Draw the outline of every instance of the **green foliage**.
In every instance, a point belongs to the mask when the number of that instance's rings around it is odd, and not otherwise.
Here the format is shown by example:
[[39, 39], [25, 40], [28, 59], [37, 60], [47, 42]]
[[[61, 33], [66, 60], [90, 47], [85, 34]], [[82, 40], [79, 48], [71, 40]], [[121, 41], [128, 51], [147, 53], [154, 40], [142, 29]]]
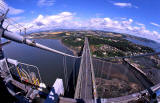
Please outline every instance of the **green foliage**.
[[118, 56], [119, 57], [125, 56], [125, 54], [119, 51], [115, 52], [108, 52], [107, 56], [112, 57]]
[[104, 56], [102, 52], [98, 50], [98, 51], [93, 52], [93, 54], [99, 57], [104, 57]]
[[[70, 46], [76, 47], [83, 46], [84, 42], [84, 37], [87, 36], [89, 41], [89, 44], [95, 46], [96, 48], [100, 48], [102, 46], [106, 44], [108, 45], [116, 48], [120, 50], [109, 51], [105, 51], [108, 53], [105, 55], [102, 53], [104, 52], [99, 49], [93, 52], [92, 55], [95, 55], [99, 57], [106, 57], [104, 56], [113, 57], [117, 56], [120, 57], [125, 56], [125, 52], [139, 53], [140, 52], [145, 53], [149, 53], [154, 52], [154, 50], [148, 47], [143, 46], [135, 44], [132, 43], [127, 40], [126, 40], [121, 37], [106, 37], [91, 35], [87, 34], [83, 35], [82, 34], [80, 35], [74, 35], [66, 36], [62, 38], [62, 42], [67, 45]], [[82, 40], [77, 40], [77, 38], [79, 38]]]
[[[96, 45], [105, 44], [109, 45], [113, 47], [117, 47], [116, 48], [125, 52], [129, 52], [127, 51], [134, 52], [145, 52], [143, 53], [148, 52], [146, 53], [154, 52], [154, 50], [148, 47], [137, 45], [132, 43], [127, 40], [121, 38], [115, 37], [106, 37], [103, 39], [99, 39], [101, 38], [94, 36], [92, 36], [88, 38], [89, 40], [90, 45]], [[141, 49], [139, 48], [137, 47], [141, 47]]]
[[141, 52], [145, 52], [150, 53], [155, 51], [151, 48], [143, 46], [141, 46]]
[[84, 38], [80, 38], [83, 40], [79, 41], [75, 40], [78, 38], [74, 36], [68, 36], [70, 37], [66, 37], [62, 39], [62, 42], [67, 45], [74, 46], [74, 47], [83, 46], [84, 42]]

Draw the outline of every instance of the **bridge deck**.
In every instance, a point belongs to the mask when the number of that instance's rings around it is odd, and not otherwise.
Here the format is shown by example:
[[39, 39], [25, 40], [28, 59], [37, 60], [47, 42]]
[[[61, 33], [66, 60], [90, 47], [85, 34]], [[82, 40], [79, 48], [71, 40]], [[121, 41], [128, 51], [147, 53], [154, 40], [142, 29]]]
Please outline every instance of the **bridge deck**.
[[93, 88], [92, 73], [92, 67], [93, 69], [91, 58], [89, 46], [88, 40], [89, 39], [85, 38], [85, 42], [82, 55], [80, 68], [78, 78], [76, 90], [75, 94], [75, 98], [78, 99], [93, 99]]

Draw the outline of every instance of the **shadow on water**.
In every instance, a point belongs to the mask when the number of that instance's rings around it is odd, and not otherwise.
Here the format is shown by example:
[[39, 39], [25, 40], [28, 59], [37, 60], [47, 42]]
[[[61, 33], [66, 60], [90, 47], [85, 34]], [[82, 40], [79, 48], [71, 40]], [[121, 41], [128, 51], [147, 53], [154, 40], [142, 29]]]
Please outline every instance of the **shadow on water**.
[[76, 59], [75, 62], [74, 68], [73, 68], [71, 73], [69, 77], [68, 86], [65, 91], [65, 97], [74, 98], [74, 95], [76, 87], [77, 81], [79, 70], [80, 63], [80, 59]]
[[[42, 80], [46, 85], [52, 86], [56, 79], [59, 78], [64, 78], [64, 66], [62, 65], [63, 61], [63, 56], [58, 54], [49, 52], [36, 48], [31, 47], [24, 45], [13, 42], [12, 43], [3, 47], [4, 51], [5, 57], [18, 60], [18, 61], [33, 65], [37, 66], [39, 69]], [[60, 40], [52, 39], [38, 39], [37, 42], [60, 51], [65, 52], [65, 53], [73, 55], [74, 54], [63, 45], [61, 44]], [[69, 76], [72, 69], [72, 58], [68, 58], [68, 57], [66, 58], [67, 64], [68, 74]]]
[[[77, 80], [79, 72], [80, 65], [81, 59], [81, 58], [77, 59], [75, 61], [74, 69], [73, 67], [70, 77], [69, 75], [69, 78], [67, 90], [65, 90], [65, 97], [74, 98], [74, 96], [76, 88]], [[82, 56], [84, 45], [83, 45], [79, 53], [78, 52], [78, 56]], [[80, 102], [82, 102], [81, 100]]]
[[[79, 72], [80, 65], [81, 59], [79, 58], [80, 59], [75, 59], [75, 63], [74, 68], [73, 68], [71, 73], [69, 77], [68, 86], [66, 90], [65, 91], [65, 97], [74, 98], [74, 96], [76, 88], [77, 80]], [[78, 56], [81, 56], [83, 51], [84, 45], [83, 46], [78, 54]]]
[[[64, 82], [65, 81], [64, 73], [64, 67], [67, 69], [67, 78], [69, 82], [67, 83], [69, 84], [68, 89], [65, 93], [65, 95], [69, 97], [73, 97], [76, 86], [77, 79], [79, 70], [80, 60], [81, 59], [75, 59], [68, 57], [64, 58], [64, 56], [54, 53], [52, 53], [36, 48], [31, 47], [13, 42], [13, 43], [10, 44], [4, 47], [4, 53], [7, 58], [10, 58], [18, 60], [18, 61], [33, 65], [37, 66], [39, 69], [42, 80], [47, 86], [52, 87], [52, 86], [57, 78], [59, 78], [63, 79]], [[60, 40], [52, 39], [39, 39], [35, 41], [48, 46], [57, 50], [73, 55], [74, 54], [63, 45], [61, 44]], [[82, 53], [83, 47], [81, 51], [78, 55], [81, 55]], [[63, 61], [65, 61], [66, 65], [65, 66], [63, 65]], [[64, 83], [64, 86], [66, 89], [65, 82]], [[73, 66], [74, 64], [74, 68]], [[71, 92], [68, 92], [69, 91]]]

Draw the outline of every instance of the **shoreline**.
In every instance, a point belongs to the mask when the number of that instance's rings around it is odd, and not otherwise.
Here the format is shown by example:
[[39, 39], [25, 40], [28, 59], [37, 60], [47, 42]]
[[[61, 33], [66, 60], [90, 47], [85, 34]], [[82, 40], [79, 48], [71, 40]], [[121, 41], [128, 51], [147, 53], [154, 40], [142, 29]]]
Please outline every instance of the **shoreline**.
[[62, 45], [72, 52], [74, 56], [78, 56], [78, 51], [75, 50], [66, 45], [62, 42], [62, 39], [58, 39]]
[[[66, 45], [62, 41], [62, 39], [59, 38], [54, 38], [55, 39], [59, 40], [61, 45], [62, 45], [67, 48], [67, 49], [73, 53], [74, 56], [78, 56], [78, 51], [75, 50]], [[51, 39], [51, 38], [43, 38], [43, 37], [33, 37], [29, 39]], [[53, 38], [52, 38], [53, 39]]]
[[[65, 47], [70, 51], [73, 53], [74, 56], [78, 56], [78, 51], [75, 50], [66, 45], [62, 42], [62, 39], [59, 38], [54, 38], [56, 39], [59, 40], [61, 45], [62, 45]], [[44, 37], [32, 37], [31, 39], [51, 39], [51, 38], [44, 38]], [[53, 38], [52, 38], [53, 39]]]

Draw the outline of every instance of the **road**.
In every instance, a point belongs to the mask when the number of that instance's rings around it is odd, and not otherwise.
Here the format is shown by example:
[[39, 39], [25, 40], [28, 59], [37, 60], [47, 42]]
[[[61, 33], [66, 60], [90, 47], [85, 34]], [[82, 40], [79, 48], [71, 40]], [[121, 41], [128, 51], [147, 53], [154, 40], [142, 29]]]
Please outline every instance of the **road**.
[[89, 39], [85, 38], [85, 42], [82, 55], [80, 69], [78, 77], [77, 85], [75, 95], [76, 100], [77, 98], [82, 99], [93, 99], [93, 86], [92, 77], [92, 73], [91, 68], [92, 68], [91, 64], [92, 66], [91, 62], [92, 64], [90, 57], [91, 57], [90, 52], [88, 40]]

